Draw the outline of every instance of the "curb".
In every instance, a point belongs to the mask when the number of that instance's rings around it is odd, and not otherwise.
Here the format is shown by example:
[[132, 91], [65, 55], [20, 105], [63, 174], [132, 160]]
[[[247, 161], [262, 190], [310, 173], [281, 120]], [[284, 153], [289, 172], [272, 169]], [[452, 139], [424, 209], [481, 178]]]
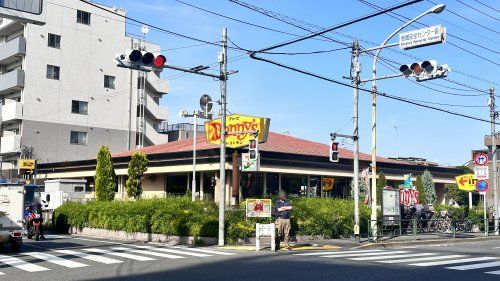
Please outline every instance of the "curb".
[[500, 240], [500, 237], [490, 236], [489, 237], [467, 238], [438, 239], [430, 240], [412, 240], [408, 241], [388, 242], [370, 242], [366, 244], [351, 248], [354, 249], [359, 249], [380, 248], [389, 248], [405, 246], [422, 245], [433, 245], [446, 243], [449, 244], [454, 244], [472, 242], [478, 242], [492, 240]]

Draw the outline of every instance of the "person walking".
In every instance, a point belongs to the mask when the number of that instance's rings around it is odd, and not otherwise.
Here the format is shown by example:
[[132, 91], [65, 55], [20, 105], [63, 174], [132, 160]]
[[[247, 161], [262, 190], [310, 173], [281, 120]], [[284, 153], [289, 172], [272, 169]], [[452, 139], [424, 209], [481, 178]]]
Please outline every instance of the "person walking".
[[290, 243], [290, 237], [291, 223], [290, 221], [292, 208], [291, 204], [289, 200], [287, 200], [287, 195], [285, 191], [281, 190], [278, 194], [278, 199], [276, 202], [275, 207], [277, 215], [276, 224], [278, 230], [278, 234], [277, 238], [278, 238], [277, 248], [279, 249], [279, 242], [282, 238], [284, 241], [284, 245], [286, 250], [291, 250]]

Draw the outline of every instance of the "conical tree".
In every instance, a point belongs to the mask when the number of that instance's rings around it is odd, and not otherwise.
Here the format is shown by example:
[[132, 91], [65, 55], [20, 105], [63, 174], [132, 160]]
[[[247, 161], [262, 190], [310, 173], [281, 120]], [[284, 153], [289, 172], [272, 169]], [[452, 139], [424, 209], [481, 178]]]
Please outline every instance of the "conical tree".
[[106, 146], [101, 146], [97, 156], [97, 161], [96, 170], [94, 178], [95, 184], [95, 193], [97, 201], [112, 201], [115, 195], [116, 181], [116, 176], [111, 159], [110, 149]]
[[436, 203], [437, 197], [434, 183], [432, 174], [427, 170], [425, 170], [421, 176], [427, 202], [430, 204], [432, 204]]
[[382, 196], [382, 189], [386, 187], [387, 185], [387, 180], [384, 173], [380, 171], [377, 183], [377, 201], [380, 205], [381, 204]]
[[136, 199], [140, 197], [143, 191], [142, 186], [142, 179], [143, 175], [147, 170], [147, 166], [149, 162], [146, 155], [141, 152], [135, 152], [131, 158], [128, 168], [128, 178], [126, 182], [126, 189], [128, 197], [132, 197]]
[[421, 175], [416, 177], [415, 185], [419, 194], [419, 202], [424, 205], [428, 204], [427, 201], [426, 195], [423, 184]]
[[[359, 185], [358, 183], [359, 189], [359, 197], [360, 202], [362, 202], [364, 201], [368, 191], [368, 187], [366, 183], [364, 178], [360, 176], [359, 179]], [[350, 197], [353, 198], [354, 198], [354, 180], [351, 180], [350, 187]]]

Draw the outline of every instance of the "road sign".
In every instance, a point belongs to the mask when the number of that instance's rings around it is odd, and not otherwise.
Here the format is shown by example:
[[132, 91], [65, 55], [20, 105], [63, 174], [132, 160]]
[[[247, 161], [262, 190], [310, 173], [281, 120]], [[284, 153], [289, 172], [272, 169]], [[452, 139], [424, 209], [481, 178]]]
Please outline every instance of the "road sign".
[[261, 218], [266, 217], [271, 217], [271, 210], [272, 206], [271, 199], [247, 199], [246, 202], [246, 217], [257, 217]]
[[456, 177], [456, 181], [457, 185], [460, 190], [471, 191], [472, 191], [476, 190], [476, 186], [475, 186], [477, 179], [475, 179], [474, 174], [464, 174]]
[[400, 33], [399, 38], [399, 44], [400, 48], [406, 50], [414, 48], [422, 47], [430, 45], [437, 44], [445, 42], [446, 34], [446, 28], [440, 25], [432, 26], [416, 30], [413, 30], [408, 32]]
[[211, 111], [211, 110], [213, 106], [212, 98], [209, 95], [205, 94], [201, 96], [200, 101], [200, 107], [205, 114], [206, 114]]
[[260, 167], [260, 157], [261, 156], [257, 155], [255, 160], [250, 157], [250, 153], [242, 153], [242, 163], [241, 168], [242, 172], [248, 172], [259, 171]]
[[479, 153], [475, 155], [473, 160], [476, 165], [483, 166], [488, 164], [489, 159], [487, 155], [488, 154], [481, 153]]
[[474, 169], [474, 178], [480, 180], [485, 180], [489, 179], [489, 167], [487, 166], [475, 166]]
[[476, 190], [479, 192], [485, 192], [489, 189], [489, 185], [487, 181], [485, 180], [478, 180], [476, 183]]

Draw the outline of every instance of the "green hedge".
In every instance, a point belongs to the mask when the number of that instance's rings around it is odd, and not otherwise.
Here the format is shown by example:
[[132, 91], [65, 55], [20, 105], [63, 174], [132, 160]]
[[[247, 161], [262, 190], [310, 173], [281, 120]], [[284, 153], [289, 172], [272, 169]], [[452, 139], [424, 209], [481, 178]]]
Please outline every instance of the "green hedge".
[[[170, 197], [159, 199], [146, 199], [134, 201], [93, 202], [83, 203], [69, 202], [56, 209], [54, 215], [54, 227], [61, 232], [67, 232], [70, 226], [81, 227], [100, 228], [110, 230], [121, 230], [129, 233], [140, 232], [156, 233], [170, 235], [205, 237], [218, 237], [218, 208], [216, 204], [209, 202], [191, 202], [191, 198], [185, 197]], [[292, 230], [294, 235], [318, 235], [327, 238], [335, 238], [348, 236], [353, 233], [353, 201], [341, 199], [313, 198], [292, 198], [293, 211]], [[239, 239], [249, 238], [255, 236], [255, 222], [269, 223], [269, 219], [245, 219], [243, 204], [239, 208], [226, 210], [226, 237], [229, 242], [235, 242]], [[367, 221], [370, 214], [368, 207], [360, 205], [361, 231], [366, 231]]]

